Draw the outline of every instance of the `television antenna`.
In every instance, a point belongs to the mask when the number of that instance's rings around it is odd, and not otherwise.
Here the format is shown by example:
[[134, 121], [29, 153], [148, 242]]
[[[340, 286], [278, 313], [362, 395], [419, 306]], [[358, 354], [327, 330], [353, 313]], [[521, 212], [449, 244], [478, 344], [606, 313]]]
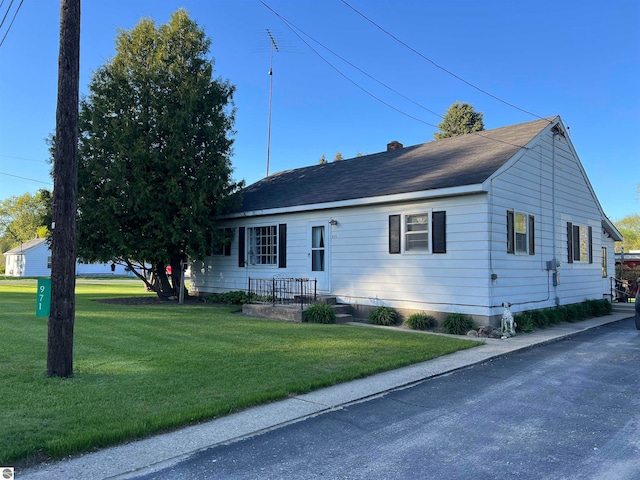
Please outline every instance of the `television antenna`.
[[270, 79], [269, 102], [268, 130], [267, 154], [266, 169], [266, 176], [270, 175], [269, 174], [270, 150], [271, 125], [272, 113], [272, 98], [273, 76], [273, 72], [272, 68], [274, 51], [279, 52], [280, 51], [276, 42], [270, 30], [266, 29], [268, 35], [270, 40], [270, 68], [268, 74]]

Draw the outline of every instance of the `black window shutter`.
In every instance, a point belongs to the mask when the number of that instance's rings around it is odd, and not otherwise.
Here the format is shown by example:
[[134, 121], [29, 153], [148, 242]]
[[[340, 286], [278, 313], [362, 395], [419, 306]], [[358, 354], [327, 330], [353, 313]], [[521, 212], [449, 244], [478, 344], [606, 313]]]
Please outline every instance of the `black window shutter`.
[[287, 225], [285, 224], [279, 224], [278, 229], [278, 268], [286, 268], [286, 257], [287, 237], [286, 239]]
[[528, 234], [529, 234], [528, 238], [529, 242], [529, 255], [535, 255], [535, 220], [534, 216], [530, 215], [528, 218], [529, 224], [529, 230]]
[[238, 267], [245, 267], [245, 227], [239, 227], [238, 232]]
[[432, 245], [433, 243], [432, 253], [446, 253], [446, 211], [434, 211], [432, 214]]
[[588, 255], [589, 263], [592, 264], [593, 262], [593, 249], [592, 238], [593, 234], [591, 225], [588, 228]]
[[397, 254], [401, 253], [401, 228], [400, 215], [389, 215], [389, 254]]
[[511, 254], [515, 252], [514, 243], [514, 211], [507, 211], [507, 253], [511, 253]]
[[568, 263], [573, 263], [573, 226], [571, 222], [567, 222], [567, 239], [568, 259]]

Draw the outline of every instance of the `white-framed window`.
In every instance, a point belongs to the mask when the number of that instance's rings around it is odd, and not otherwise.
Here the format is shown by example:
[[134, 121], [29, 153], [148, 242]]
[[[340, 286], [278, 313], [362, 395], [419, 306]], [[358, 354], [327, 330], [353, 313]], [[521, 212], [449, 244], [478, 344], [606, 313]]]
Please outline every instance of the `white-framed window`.
[[446, 211], [435, 211], [429, 210], [425, 212], [389, 215], [389, 254], [423, 254], [427, 253], [438, 254], [446, 254]]
[[608, 276], [607, 261], [607, 249], [606, 247], [602, 247], [602, 278], [607, 278]]
[[278, 265], [278, 225], [269, 225], [267, 226], [248, 227], [247, 243], [248, 259], [250, 265]]
[[49, 256], [47, 258], [47, 269], [49, 269], [50, 270], [52, 266], [52, 258], [53, 257]]
[[430, 248], [429, 233], [431, 229], [430, 226], [430, 212], [414, 214], [407, 214], [403, 216], [404, 224], [404, 248], [405, 252], [430, 252]]
[[567, 240], [568, 262], [571, 263], [593, 263], [592, 240], [592, 227], [584, 225], [576, 224], [567, 221]]
[[507, 210], [507, 253], [526, 255], [535, 255], [535, 216], [512, 210]]

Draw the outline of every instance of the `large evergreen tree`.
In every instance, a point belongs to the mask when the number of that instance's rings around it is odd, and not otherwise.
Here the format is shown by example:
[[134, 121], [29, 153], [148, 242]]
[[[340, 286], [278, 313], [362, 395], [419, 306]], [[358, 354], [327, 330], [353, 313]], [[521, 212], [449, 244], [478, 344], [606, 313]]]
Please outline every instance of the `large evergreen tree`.
[[436, 140], [484, 130], [483, 115], [481, 112], [476, 112], [471, 104], [456, 102], [447, 110], [442, 122], [438, 126], [440, 130], [433, 135]]
[[[234, 88], [229, 82], [213, 78], [213, 60], [208, 57], [210, 41], [185, 10], [177, 10], [167, 24], [156, 27], [150, 19], [142, 19], [133, 30], [119, 32], [116, 42], [116, 56], [96, 71], [89, 85], [90, 94], [81, 101], [78, 188], [78, 254], [87, 259], [125, 263], [162, 298], [178, 297], [181, 263], [187, 258], [201, 258], [210, 252], [212, 243], [219, 240], [214, 227], [215, 218], [228, 210], [242, 184], [233, 181], [231, 161], [234, 114], [233, 97]], [[137, 267], [151, 264], [154, 281], [149, 282]], [[167, 265], [172, 267], [171, 282], [164, 271]]]

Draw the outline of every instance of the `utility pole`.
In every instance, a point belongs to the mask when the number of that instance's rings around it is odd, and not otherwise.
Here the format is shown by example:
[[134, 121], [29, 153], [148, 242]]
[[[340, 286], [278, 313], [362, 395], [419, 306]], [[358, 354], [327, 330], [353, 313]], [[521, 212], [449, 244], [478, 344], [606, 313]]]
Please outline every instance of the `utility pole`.
[[58, 84], [54, 162], [54, 180], [51, 261], [51, 300], [48, 330], [47, 376], [70, 377], [73, 373], [73, 336], [75, 313], [76, 218], [77, 208], [77, 157], [78, 135], [79, 72], [80, 28], [80, 0], [61, 0], [60, 17], [60, 46], [58, 64]]
[[271, 123], [272, 111], [272, 96], [273, 74], [272, 67], [274, 50], [279, 53], [279, 49], [269, 29], [266, 30], [270, 39], [271, 44], [270, 49], [270, 68], [268, 73], [270, 78], [269, 106], [268, 131], [267, 157], [266, 170], [266, 176], [270, 175], [269, 174], [270, 152]]

